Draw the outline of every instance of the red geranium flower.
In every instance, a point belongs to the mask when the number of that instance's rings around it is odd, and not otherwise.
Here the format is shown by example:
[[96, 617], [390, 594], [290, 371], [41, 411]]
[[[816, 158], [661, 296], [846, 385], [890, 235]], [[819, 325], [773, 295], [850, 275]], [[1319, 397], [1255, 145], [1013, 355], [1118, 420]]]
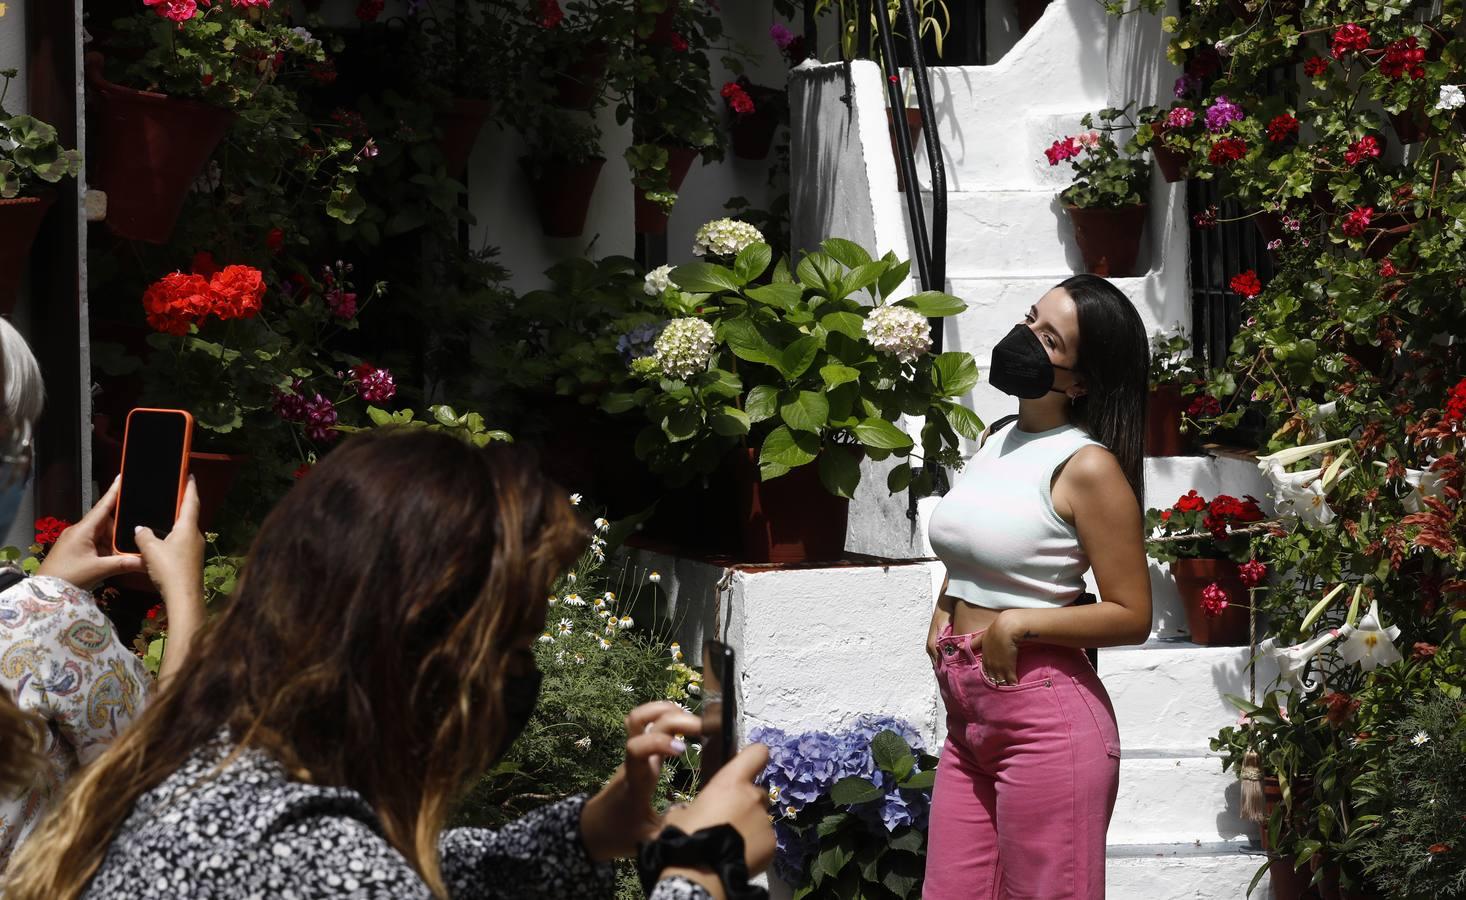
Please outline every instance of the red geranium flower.
[[685, 52], [689, 49], [689, 43], [680, 33], [674, 32], [670, 35], [669, 43], [673, 50], [680, 53]]
[[1397, 275], [1397, 270], [1393, 263], [1389, 259], [1385, 259], [1380, 264], [1378, 271], [1379, 275], [1383, 278], [1389, 278]]
[[1347, 236], [1356, 237], [1362, 236], [1369, 225], [1374, 211], [1372, 207], [1359, 207], [1348, 214], [1341, 225], [1342, 232]]
[[1077, 139], [1073, 137], [1067, 137], [1061, 140], [1057, 140], [1044, 152], [1051, 166], [1056, 165], [1060, 162], [1079, 155], [1081, 151], [1081, 147]]
[[285, 236], [283, 229], [277, 227], [271, 229], [266, 236], [266, 245], [271, 253], [279, 253], [284, 246]]
[[1339, 59], [1346, 53], [1352, 51], [1360, 51], [1370, 48], [1370, 36], [1368, 31], [1355, 23], [1349, 23], [1337, 28], [1333, 35], [1331, 52], [1334, 59]]
[[1449, 852], [1451, 848], [1450, 845], [1443, 843], [1438, 843], [1431, 845], [1428, 849], [1428, 853], [1437, 854]]
[[213, 307], [213, 294], [206, 279], [198, 275], [175, 272], [161, 278], [145, 291], [142, 301], [149, 326], [161, 332], [177, 336], [187, 335], [190, 325], [203, 321]]
[[292, 477], [296, 480], [301, 479], [311, 471], [312, 467], [311, 463], [303, 463], [296, 468], [292, 474]]
[[159, 603], [149, 609], [146, 615], [149, 620], [156, 620], [164, 610], [163, 604]]
[[741, 116], [751, 114], [756, 110], [751, 97], [737, 82], [731, 81], [722, 86], [721, 94], [734, 113]]
[[1345, 152], [1345, 158], [1346, 164], [1352, 167], [1358, 164], [1380, 156], [1381, 150], [1379, 141], [1374, 135], [1367, 135], [1349, 146]]
[[1242, 158], [1249, 151], [1245, 140], [1233, 137], [1228, 137], [1217, 141], [1210, 150], [1208, 156], [1209, 162], [1214, 165], [1224, 165]]
[[1259, 560], [1253, 559], [1239, 566], [1239, 576], [1244, 586], [1251, 588], [1260, 583], [1267, 573], [1267, 566]]
[[1183, 512], [1192, 512], [1201, 510], [1207, 506], [1206, 500], [1200, 496], [1196, 490], [1192, 489], [1185, 495], [1179, 498], [1174, 505], [1175, 508]]
[[1297, 119], [1289, 114], [1280, 114], [1272, 119], [1266, 126], [1267, 136], [1270, 142], [1281, 143], [1296, 135], [1299, 129], [1299, 124]]
[[220, 270], [215, 259], [210, 251], [200, 251], [194, 255], [191, 265], [192, 273], [209, 279]]
[[251, 318], [259, 314], [266, 289], [262, 273], [257, 268], [241, 265], [230, 265], [219, 271], [210, 281], [210, 288], [215, 293], [214, 313], [223, 320]]
[[1312, 77], [1318, 77], [1324, 75], [1327, 71], [1329, 67], [1329, 61], [1323, 57], [1317, 56], [1312, 56], [1304, 62], [1304, 71], [1307, 76]]
[[1194, 418], [1200, 417], [1214, 416], [1220, 414], [1220, 403], [1216, 398], [1208, 394], [1201, 394], [1194, 398], [1187, 409], [1186, 414]]
[[385, 0], [359, 0], [355, 13], [356, 18], [365, 23], [375, 22], [383, 12], [385, 5]]
[[1251, 299], [1261, 293], [1262, 285], [1259, 278], [1254, 270], [1249, 269], [1232, 277], [1230, 281], [1230, 286], [1233, 291], [1245, 298]]
[[1207, 617], [1216, 618], [1221, 616], [1229, 604], [1226, 592], [1219, 584], [1213, 582], [1204, 589], [1201, 596], [1201, 605], [1202, 611]]
[[1413, 646], [1412, 658], [1418, 661], [1430, 658], [1434, 656], [1438, 649], [1437, 645], [1431, 644], [1427, 642], [1415, 642]]
[[539, 0], [539, 15], [537, 23], [541, 28], [552, 29], [558, 26], [564, 19], [564, 13], [557, 0]]
[[52, 545], [58, 540], [64, 530], [73, 523], [63, 519], [47, 516], [34, 521], [34, 527], [36, 532], [35, 543], [44, 546]]
[[1425, 73], [1422, 64], [1425, 58], [1425, 50], [1419, 47], [1417, 38], [1412, 36], [1405, 39], [1394, 41], [1386, 47], [1384, 55], [1379, 65], [1379, 70], [1391, 79], [1399, 79], [1408, 73], [1412, 80], [1423, 78]]
[[1466, 378], [1464, 378], [1451, 388], [1448, 394], [1446, 403], [1445, 418], [1446, 422], [1461, 422], [1466, 416]]

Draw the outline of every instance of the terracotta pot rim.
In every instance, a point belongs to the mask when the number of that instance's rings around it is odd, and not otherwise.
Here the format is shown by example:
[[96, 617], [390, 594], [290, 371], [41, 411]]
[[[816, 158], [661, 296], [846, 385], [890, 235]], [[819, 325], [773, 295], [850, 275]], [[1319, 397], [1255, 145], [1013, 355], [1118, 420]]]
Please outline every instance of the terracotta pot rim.
[[250, 459], [252, 455], [245, 453], [234, 453], [207, 451], [195, 451], [191, 450], [189, 454], [190, 459], [217, 461], [244, 461]]
[[54, 195], [49, 196], [43, 195], [35, 195], [21, 196], [13, 198], [0, 198], [0, 206], [19, 206], [54, 201]]

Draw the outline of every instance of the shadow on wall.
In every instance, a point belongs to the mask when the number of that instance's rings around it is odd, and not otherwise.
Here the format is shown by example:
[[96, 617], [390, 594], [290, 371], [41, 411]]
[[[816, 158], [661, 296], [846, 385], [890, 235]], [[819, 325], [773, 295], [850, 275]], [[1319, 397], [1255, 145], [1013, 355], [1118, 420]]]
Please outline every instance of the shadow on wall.
[[842, 97], [847, 95], [843, 66], [802, 66], [791, 73], [791, 237], [795, 255], [815, 248], [825, 237], [842, 237], [869, 248], [875, 246], [874, 212], [853, 98], [848, 104]]

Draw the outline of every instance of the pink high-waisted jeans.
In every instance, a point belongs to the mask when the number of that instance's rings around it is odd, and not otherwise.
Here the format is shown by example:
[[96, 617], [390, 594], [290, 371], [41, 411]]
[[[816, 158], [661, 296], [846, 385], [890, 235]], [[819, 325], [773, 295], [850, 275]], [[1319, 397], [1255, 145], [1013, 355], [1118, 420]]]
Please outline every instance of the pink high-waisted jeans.
[[948, 735], [940, 756], [931, 811], [923, 898], [927, 900], [1102, 900], [1105, 894], [1105, 844], [1118, 786], [1120, 746], [1116, 721], [1108, 695], [1082, 650], [1026, 643], [1018, 651], [1018, 684], [997, 686], [985, 673], [980, 658], [982, 632], [954, 636], [949, 625], [938, 639], [937, 677], [947, 712]]

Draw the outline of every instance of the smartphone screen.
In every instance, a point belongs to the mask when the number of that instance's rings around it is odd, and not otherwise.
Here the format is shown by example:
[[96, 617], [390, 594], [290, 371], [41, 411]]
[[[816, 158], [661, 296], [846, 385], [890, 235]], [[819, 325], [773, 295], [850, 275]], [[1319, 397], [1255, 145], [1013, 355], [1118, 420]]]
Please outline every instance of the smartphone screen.
[[147, 526], [160, 538], [165, 537], [174, 525], [186, 470], [187, 454], [191, 436], [191, 417], [182, 410], [138, 410], [129, 413], [124, 441], [121, 489], [115, 521], [114, 546], [119, 553], [138, 553], [133, 530], [138, 526]]
[[710, 640], [704, 643], [701, 717], [702, 742], [699, 760], [699, 781], [705, 785], [716, 772], [735, 752], [735, 709], [734, 651], [722, 642]]

